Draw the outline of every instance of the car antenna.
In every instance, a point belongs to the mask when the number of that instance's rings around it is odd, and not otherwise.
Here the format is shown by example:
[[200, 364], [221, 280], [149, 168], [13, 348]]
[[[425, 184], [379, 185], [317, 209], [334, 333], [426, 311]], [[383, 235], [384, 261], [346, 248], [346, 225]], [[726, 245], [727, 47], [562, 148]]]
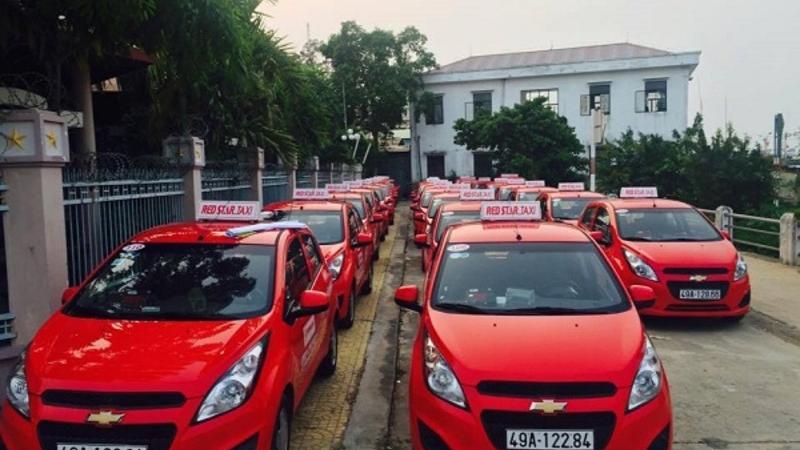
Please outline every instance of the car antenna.
[[517, 225], [515, 223], [515, 228], [514, 228], [516, 236], [516, 240], [518, 241], [522, 241], [522, 237], [520, 233]]

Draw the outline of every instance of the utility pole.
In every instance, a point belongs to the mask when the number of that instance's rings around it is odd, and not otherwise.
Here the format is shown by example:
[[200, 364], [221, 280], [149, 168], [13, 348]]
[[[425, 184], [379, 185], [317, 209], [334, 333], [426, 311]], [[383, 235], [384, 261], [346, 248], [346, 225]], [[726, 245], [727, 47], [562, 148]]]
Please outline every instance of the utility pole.
[[602, 143], [605, 130], [605, 115], [601, 109], [601, 105], [596, 105], [595, 108], [591, 109], [591, 121], [589, 137], [590, 141], [590, 191], [595, 192], [596, 190], [596, 144]]

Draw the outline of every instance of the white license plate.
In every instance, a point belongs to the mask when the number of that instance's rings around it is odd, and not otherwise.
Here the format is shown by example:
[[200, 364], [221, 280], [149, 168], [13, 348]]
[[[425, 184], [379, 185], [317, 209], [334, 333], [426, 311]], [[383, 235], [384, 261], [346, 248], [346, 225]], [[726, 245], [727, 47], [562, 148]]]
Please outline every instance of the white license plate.
[[683, 300], [720, 300], [722, 296], [721, 290], [717, 289], [681, 289], [679, 292], [679, 298]]
[[57, 443], [57, 450], [147, 450], [149, 446], [143, 445], [129, 445], [107, 444], [96, 444], [74, 443]]
[[521, 429], [508, 429], [506, 432], [506, 449], [541, 450], [558, 450], [569, 449], [590, 450], [594, 450], [594, 434], [592, 430], [543, 430]]

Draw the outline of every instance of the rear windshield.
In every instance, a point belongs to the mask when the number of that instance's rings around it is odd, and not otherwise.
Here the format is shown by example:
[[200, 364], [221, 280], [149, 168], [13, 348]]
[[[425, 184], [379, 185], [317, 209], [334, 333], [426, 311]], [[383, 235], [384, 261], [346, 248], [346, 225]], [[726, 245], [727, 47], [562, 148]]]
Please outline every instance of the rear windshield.
[[65, 314], [82, 317], [134, 319], [139, 320], [219, 320], [248, 318], [266, 313], [272, 306], [275, 258], [274, 247], [257, 245], [150, 244], [132, 244], [125, 247], [100, 269], [98, 273], [64, 309]]
[[715, 241], [723, 239], [717, 231], [702, 214], [693, 209], [620, 209], [616, 211], [620, 237], [625, 240], [634, 241]]
[[498, 192], [498, 200], [502, 200], [505, 201], [510, 199], [511, 198], [512, 188], [506, 187], [505, 188], [501, 188]]
[[531, 315], [599, 314], [627, 310], [630, 306], [606, 262], [591, 243], [576, 243], [450, 244], [444, 249], [443, 262], [438, 274], [432, 301], [434, 308], [456, 312], [484, 314]]
[[556, 219], [572, 220], [577, 219], [580, 217], [586, 205], [592, 201], [598, 200], [598, 198], [552, 198], [552, 216]]
[[519, 192], [518, 190], [517, 196], [517, 200], [520, 201], [533, 201], [537, 200], [540, 194], [541, 193], [535, 192]]
[[440, 241], [447, 227], [464, 222], [480, 220], [480, 214], [479, 210], [474, 212], [443, 212], [439, 221], [436, 231], [436, 242]]
[[297, 221], [306, 224], [312, 231], [320, 245], [341, 243], [344, 239], [344, 235], [342, 215], [340, 211], [323, 211], [293, 210], [279, 216], [279, 221]]
[[427, 192], [422, 195], [421, 202], [420, 202], [422, 207], [426, 207], [426, 208], [430, 205], [432, 196], [433, 195], [431, 192]]

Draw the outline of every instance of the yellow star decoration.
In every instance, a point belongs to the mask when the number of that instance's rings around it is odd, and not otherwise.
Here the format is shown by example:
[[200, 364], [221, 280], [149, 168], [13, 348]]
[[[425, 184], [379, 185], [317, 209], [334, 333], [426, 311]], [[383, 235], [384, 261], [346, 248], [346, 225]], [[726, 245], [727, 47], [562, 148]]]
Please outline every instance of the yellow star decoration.
[[53, 148], [57, 148], [58, 146], [57, 136], [55, 132], [53, 131], [49, 131], [46, 135], [49, 145]]
[[24, 140], [27, 136], [20, 133], [14, 128], [11, 133], [7, 138], [10, 144], [10, 148], [17, 147], [23, 149]]

